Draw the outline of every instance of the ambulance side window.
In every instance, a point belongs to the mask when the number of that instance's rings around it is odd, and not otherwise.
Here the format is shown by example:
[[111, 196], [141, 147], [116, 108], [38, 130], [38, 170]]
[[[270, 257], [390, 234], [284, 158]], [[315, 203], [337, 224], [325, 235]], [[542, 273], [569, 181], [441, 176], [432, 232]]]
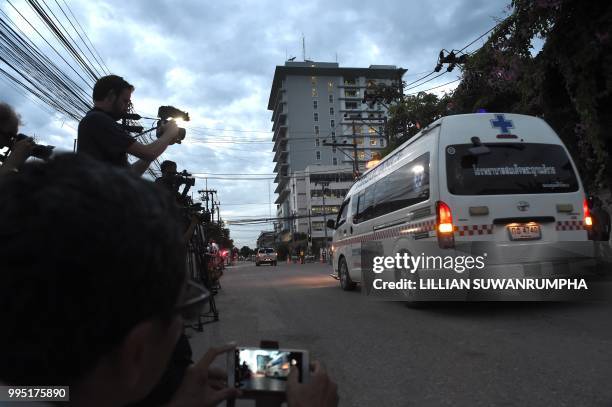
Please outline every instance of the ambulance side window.
[[381, 216], [418, 203], [429, 199], [429, 153], [426, 153], [399, 168], [377, 183], [376, 188], [376, 204], [375, 208], [376, 216]]
[[359, 209], [358, 207], [359, 213], [359, 221], [366, 221], [370, 219], [374, 218], [374, 207], [375, 191], [376, 183], [366, 188], [364, 192], [363, 201], [360, 198]]
[[336, 228], [337, 228], [346, 222], [347, 214], [349, 206], [350, 201], [350, 197], [349, 200], [347, 200], [343, 203], [339, 212], [338, 217], [336, 224]]
[[354, 223], [360, 223], [359, 214], [360, 201], [363, 205], [364, 192], [363, 191], [353, 198], [352, 209], [352, 213], [354, 217], [353, 222]]

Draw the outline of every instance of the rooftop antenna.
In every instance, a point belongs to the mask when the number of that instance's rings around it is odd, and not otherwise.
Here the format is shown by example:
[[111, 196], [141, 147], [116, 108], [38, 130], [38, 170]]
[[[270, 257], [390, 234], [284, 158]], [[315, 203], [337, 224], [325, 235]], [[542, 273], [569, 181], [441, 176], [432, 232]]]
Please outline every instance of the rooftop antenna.
[[305, 37], [303, 33], [302, 34], [302, 45], [303, 57], [303, 61], [306, 61], [306, 54], [305, 41]]

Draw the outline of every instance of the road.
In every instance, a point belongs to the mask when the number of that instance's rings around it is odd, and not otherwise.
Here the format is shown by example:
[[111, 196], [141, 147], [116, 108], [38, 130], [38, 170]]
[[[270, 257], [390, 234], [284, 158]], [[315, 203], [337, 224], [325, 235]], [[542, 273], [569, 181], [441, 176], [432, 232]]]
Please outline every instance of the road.
[[[204, 326], [203, 333], [193, 333], [191, 340], [195, 356], [201, 356], [209, 346], [236, 340], [241, 345], [257, 345], [261, 339], [278, 340], [282, 347], [310, 349], [313, 358], [323, 361], [332, 377], [339, 385], [340, 405], [345, 407], [444, 406], [611, 406], [612, 399], [612, 303], [436, 303], [417, 309], [408, 308], [403, 303], [374, 301], [360, 294], [359, 288], [353, 292], [343, 292], [329, 274], [332, 268], [319, 264], [298, 264], [256, 267], [251, 263], [243, 263], [226, 271], [222, 279], [222, 289], [216, 298], [221, 321]], [[255, 404], [239, 402], [238, 406]]]

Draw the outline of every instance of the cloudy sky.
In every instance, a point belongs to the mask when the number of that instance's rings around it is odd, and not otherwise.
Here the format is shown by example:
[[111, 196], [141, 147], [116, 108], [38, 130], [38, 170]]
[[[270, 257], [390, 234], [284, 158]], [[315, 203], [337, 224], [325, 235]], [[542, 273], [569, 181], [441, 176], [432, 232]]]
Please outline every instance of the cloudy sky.
[[[497, 19], [504, 17], [509, 0], [481, 0], [283, 1], [129, 0], [65, 0], [111, 71], [124, 77], [137, 87], [132, 99], [136, 112], [153, 116], [160, 105], [170, 104], [188, 111], [192, 120], [187, 124], [188, 134], [184, 144], [170, 147], [161, 158], [176, 160], [180, 169], [211, 176], [208, 180], [198, 179], [194, 191], [207, 186], [218, 190], [222, 217], [227, 220], [239, 218], [276, 216], [273, 180], [216, 179], [214, 174], [255, 174], [259, 178], [273, 178], [271, 112], [266, 109], [275, 66], [284, 64], [286, 58], [302, 59], [302, 34], [305, 39], [307, 59], [324, 62], [336, 62], [345, 67], [366, 67], [372, 64], [389, 64], [409, 69], [404, 78], [408, 83], [432, 71], [440, 49], [461, 49], [495, 25]], [[24, 123], [21, 132], [36, 136], [39, 142], [55, 145], [60, 149], [71, 150], [76, 134], [77, 122], [48, 111], [12, 88], [0, 73], [0, 99], [13, 105], [22, 116]], [[12, 3], [34, 26], [43, 27], [24, 0], [1, 0], [0, 8], [43, 49], [48, 49], [11, 6]], [[270, 226], [231, 226], [231, 234], [237, 246], [253, 246], [260, 230], [272, 230]], [[409, 92], [424, 90], [456, 79], [458, 74], [454, 71]], [[54, 1], [46, 0], [50, 8], [62, 17]], [[469, 47], [468, 52], [477, 49], [486, 37]], [[242, 175], [217, 175], [217, 177], [246, 178]], [[41, 32], [53, 43], [51, 35], [41, 28]], [[457, 83], [439, 89], [452, 89]], [[60, 60], [49, 52], [51, 59]]]

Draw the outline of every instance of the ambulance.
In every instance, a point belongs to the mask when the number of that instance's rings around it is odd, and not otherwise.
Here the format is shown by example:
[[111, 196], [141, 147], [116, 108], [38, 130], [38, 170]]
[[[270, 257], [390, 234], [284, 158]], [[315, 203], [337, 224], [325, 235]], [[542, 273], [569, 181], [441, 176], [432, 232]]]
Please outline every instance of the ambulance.
[[[333, 265], [343, 290], [352, 290], [371, 269], [371, 264], [363, 264], [367, 258], [400, 254], [453, 256], [487, 253], [487, 273], [496, 272], [510, 277], [533, 276], [547, 277], [581, 272], [592, 264], [593, 242], [588, 240], [587, 232], [592, 223], [578, 171], [566, 147], [551, 127], [543, 119], [519, 114], [491, 113], [446, 116], [432, 123], [395, 150], [356, 181], [347, 194], [336, 219], [327, 222], [333, 230]], [[418, 273], [409, 273], [408, 278], [418, 278]]]

